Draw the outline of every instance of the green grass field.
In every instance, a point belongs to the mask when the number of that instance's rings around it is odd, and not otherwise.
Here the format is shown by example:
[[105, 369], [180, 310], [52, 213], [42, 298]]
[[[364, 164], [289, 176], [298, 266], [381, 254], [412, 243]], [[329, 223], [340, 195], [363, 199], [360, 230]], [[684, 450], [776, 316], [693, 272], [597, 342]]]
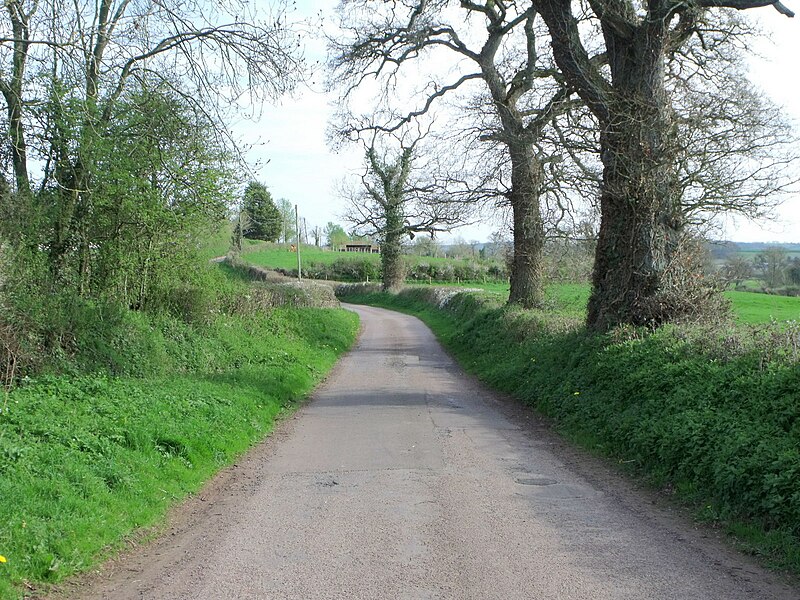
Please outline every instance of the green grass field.
[[[225, 221], [218, 231], [209, 235], [204, 241], [200, 252], [201, 258], [209, 260], [226, 255], [230, 251], [232, 232], [233, 228], [231, 222]], [[259, 240], [255, 240], [243, 239], [243, 253], [251, 253], [269, 244]]]
[[[762, 251], [750, 250], [740, 250], [735, 253], [739, 256], [752, 260]], [[788, 258], [793, 258], [800, 257], [800, 251], [787, 251], [786, 256]]]
[[793, 297], [772, 295], [750, 292], [728, 291], [724, 295], [731, 300], [733, 310], [739, 322], [746, 323], [765, 323], [774, 320], [779, 321], [800, 320], [800, 297]]
[[[297, 269], [297, 255], [286, 246], [277, 244], [269, 244], [266, 248], [255, 250], [247, 253], [247, 262], [260, 266], [271, 268], [292, 269]], [[380, 263], [380, 254], [364, 253], [353, 253], [325, 250], [312, 245], [301, 245], [301, 262], [306, 263], [314, 262], [326, 264], [330, 264], [339, 259], [352, 260], [368, 260], [376, 264]], [[407, 255], [403, 258], [411, 265], [422, 263], [435, 264], [454, 263], [463, 262], [463, 259], [453, 259], [438, 257]]]
[[[246, 262], [259, 266], [270, 268], [276, 268], [289, 270], [297, 268], [297, 254], [291, 251], [289, 246], [270, 244], [265, 248], [260, 249], [247, 253]], [[377, 263], [381, 260], [378, 254], [354, 253], [345, 253], [323, 250], [314, 246], [301, 245], [301, 262], [318, 262], [329, 264], [338, 258], [369, 259]]]
[[[773, 320], [778, 321], [800, 320], [800, 298], [749, 292], [728, 291], [723, 294], [731, 301], [731, 307], [737, 322], [753, 324], [767, 323]], [[548, 297], [557, 302], [559, 310], [583, 317], [590, 293], [590, 288], [588, 284], [559, 284], [548, 287]]]
[[[733, 311], [737, 321], [744, 323], [766, 323], [772, 320], [783, 321], [800, 319], [800, 298], [745, 292], [728, 291], [724, 294], [731, 302]], [[553, 284], [548, 287], [546, 295], [548, 305], [567, 312], [572, 316], [582, 318], [589, 297], [590, 289], [589, 284]], [[247, 254], [246, 260], [250, 263], [271, 268], [295, 269], [297, 265], [296, 254], [281, 246], [273, 245], [265, 249], [257, 249]], [[314, 261], [329, 264], [338, 259], [370, 260], [376, 263], [380, 261], [380, 254], [362, 254], [325, 251], [313, 246], [302, 246], [301, 257], [304, 262]], [[507, 296], [509, 289], [508, 283], [468, 283], [469, 288], [479, 288], [503, 298]], [[459, 262], [453, 259], [407, 256], [406, 259], [412, 264], [422, 262], [434, 263]], [[435, 282], [437, 286], [458, 286], [459, 284], [446, 284]], [[428, 285], [424, 283], [417, 283], [413, 285]]]
[[[724, 293], [731, 302], [731, 307], [737, 322], [750, 324], [767, 323], [773, 320], [780, 321], [800, 320], [800, 298], [748, 292], [729, 291]], [[552, 284], [546, 289], [547, 308], [552, 308], [563, 314], [568, 314], [573, 317], [583, 318], [590, 293], [590, 286], [586, 284]], [[469, 284], [469, 288], [479, 288], [503, 298], [508, 297], [508, 284], [477, 284]]]

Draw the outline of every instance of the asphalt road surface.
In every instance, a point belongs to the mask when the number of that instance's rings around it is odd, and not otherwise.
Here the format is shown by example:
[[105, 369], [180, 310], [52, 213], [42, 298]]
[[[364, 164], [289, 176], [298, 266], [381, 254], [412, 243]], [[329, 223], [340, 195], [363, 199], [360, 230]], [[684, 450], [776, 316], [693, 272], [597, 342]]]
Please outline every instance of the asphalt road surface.
[[491, 394], [457, 368], [424, 325], [414, 318], [373, 308], [352, 307], [362, 316], [363, 330], [359, 343], [342, 361], [305, 407], [279, 427], [275, 434], [173, 515], [171, 530], [155, 542], [139, 547], [97, 573], [60, 591], [73, 598], [145, 599], [548, 599], [624, 599], [727, 600], [800, 597], [797, 591], [727, 548], [712, 532], [697, 529], [659, 495], [633, 488], [607, 467], [560, 442], [536, 417]]

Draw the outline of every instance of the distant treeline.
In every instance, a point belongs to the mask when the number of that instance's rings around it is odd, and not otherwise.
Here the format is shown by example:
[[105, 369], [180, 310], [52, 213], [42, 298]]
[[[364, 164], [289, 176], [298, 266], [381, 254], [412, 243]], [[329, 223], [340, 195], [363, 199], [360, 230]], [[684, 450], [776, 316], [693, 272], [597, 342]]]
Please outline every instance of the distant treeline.
[[800, 243], [752, 242], [714, 241], [708, 241], [708, 249], [714, 259], [723, 259], [732, 254], [740, 252], [761, 252], [770, 248], [780, 248], [788, 252], [800, 252]]

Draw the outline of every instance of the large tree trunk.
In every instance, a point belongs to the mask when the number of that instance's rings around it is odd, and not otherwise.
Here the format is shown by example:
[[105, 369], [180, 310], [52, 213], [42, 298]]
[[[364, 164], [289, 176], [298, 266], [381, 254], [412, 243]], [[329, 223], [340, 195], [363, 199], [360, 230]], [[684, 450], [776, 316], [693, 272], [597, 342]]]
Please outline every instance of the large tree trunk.
[[511, 268], [511, 288], [508, 302], [530, 308], [541, 306], [543, 301], [543, 269], [542, 258], [544, 243], [544, 228], [540, 210], [540, 192], [544, 174], [540, 160], [536, 157], [530, 144], [522, 142], [509, 145], [512, 167], [512, 184], [509, 198], [513, 213], [513, 227], [514, 253]]
[[609, 106], [609, 122], [602, 123], [601, 156], [604, 167], [601, 194], [601, 221], [587, 321], [591, 328], [604, 329], [622, 323], [638, 325], [656, 325], [672, 318], [676, 309], [674, 290], [667, 289], [674, 283], [669, 281], [683, 226], [680, 208], [680, 194], [675, 167], [675, 131], [669, 100], [663, 84], [663, 46], [652, 30], [642, 26], [628, 43], [618, 42], [610, 55], [615, 95]]
[[381, 250], [382, 278], [382, 290], [387, 291], [395, 291], [402, 287], [405, 280], [405, 268], [402, 255], [402, 236], [404, 232], [403, 218], [401, 209], [402, 203], [389, 197], [386, 208], [386, 223]]
[[543, 167], [534, 150], [534, 142], [541, 132], [527, 128], [517, 106], [520, 97], [533, 86], [530, 70], [535, 68], [533, 20], [530, 16], [525, 27], [529, 53], [526, 70], [517, 72], [520, 81], [528, 80], [526, 85], [507, 84], [494, 62], [504, 36], [500, 28], [489, 27], [489, 36], [482, 50], [479, 63], [501, 125], [498, 137], [505, 142], [511, 161], [511, 189], [507, 195], [513, 214], [513, 256], [510, 268], [510, 291], [508, 303], [521, 305], [526, 308], [540, 307], [544, 300], [542, 259], [544, 244], [544, 225], [540, 210], [540, 197], [544, 176]]
[[[55, 178], [59, 185], [59, 191], [55, 195], [55, 215], [49, 245], [49, 264], [52, 283], [55, 287], [70, 286], [82, 295], [88, 291], [88, 279], [91, 268], [91, 252], [90, 221], [92, 213], [91, 196], [93, 169], [95, 165], [94, 151], [91, 140], [84, 145], [78, 148], [78, 158], [72, 163], [67, 154], [56, 168]], [[88, 135], [82, 139], [88, 140]]]

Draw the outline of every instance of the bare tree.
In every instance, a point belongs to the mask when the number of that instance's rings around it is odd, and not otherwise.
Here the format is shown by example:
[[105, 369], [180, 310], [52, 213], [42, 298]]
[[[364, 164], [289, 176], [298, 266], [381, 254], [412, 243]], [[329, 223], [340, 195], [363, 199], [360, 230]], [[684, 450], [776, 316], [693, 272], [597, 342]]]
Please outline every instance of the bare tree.
[[321, 226], [314, 226], [311, 231], [311, 236], [314, 241], [314, 245], [320, 248], [323, 237], [323, 232]]
[[[761, 218], [768, 215], [787, 193], [796, 188], [797, 176], [785, 168], [800, 157], [796, 136], [778, 108], [759, 95], [747, 78], [743, 46], [752, 35], [746, 23], [733, 13], [707, 14], [701, 36], [693, 37], [666, 59], [666, 85], [673, 107], [678, 134], [676, 142], [676, 164], [681, 212], [688, 235], [706, 235], [719, 224], [719, 214], [734, 212], [749, 218]], [[586, 222], [600, 222], [600, 191], [603, 175], [599, 126], [596, 119], [582, 102], [564, 102], [536, 141], [537, 155], [546, 157], [540, 203], [547, 243], [561, 240], [565, 244], [596, 242], [596, 231], [588, 232]], [[462, 107], [469, 114], [468, 125], [445, 138], [448, 144], [455, 144], [459, 138], [479, 140], [460, 154], [473, 160], [462, 168], [471, 174], [471, 185], [482, 186], [484, 195], [490, 189], [505, 190], [510, 187], [510, 167], [501, 147], [473, 133], [496, 130], [487, 98], [478, 96]]]
[[733, 282], [735, 287], [740, 286], [743, 281], [750, 278], [753, 273], [753, 269], [754, 265], [752, 261], [739, 254], [735, 254], [726, 259], [720, 271], [726, 286]]
[[786, 167], [800, 158], [797, 138], [780, 108], [761, 95], [749, 79], [746, 70], [746, 44], [756, 34], [737, 12], [707, 13], [702, 23], [697, 25], [698, 33], [666, 57], [666, 84], [674, 111], [678, 145], [676, 166], [681, 194], [681, 210], [686, 227], [701, 232], [715, 225], [717, 215], [734, 213], [753, 219], [768, 217], [772, 210], [798, 183], [798, 175]]
[[598, 25], [604, 43], [607, 69], [591, 59], [587, 35], [598, 31], [590, 27], [580, 28], [571, 0], [535, 0], [535, 4], [550, 32], [555, 60], [568, 84], [576, 91], [599, 121], [603, 180], [601, 191], [601, 222], [588, 317], [590, 327], [605, 328], [619, 323], [658, 324], [690, 309], [689, 302], [664, 301], [666, 288], [675, 287], [674, 296], [680, 296], [689, 279], [676, 272], [685, 223], [676, 161], [679, 147], [678, 132], [666, 83], [665, 57], [681, 48], [694, 34], [702, 31], [704, 10], [715, 7], [750, 8], [771, 5], [789, 17], [793, 14], [780, 3], [767, 0], [700, 0], [690, 3], [668, 0], [650, 0], [642, 4], [627, 0], [590, 0], [586, 9]]
[[[394, 132], [411, 121], [427, 114], [441, 99], [475, 88], [470, 84], [480, 84], [488, 95], [484, 105], [491, 116], [491, 128], [475, 127], [472, 135], [500, 145], [507, 157], [509, 186], [504, 191], [513, 215], [514, 252], [509, 302], [535, 307], [543, 301], [542, 258], [544, 227], [540, 206], [547, 157], [538, 152], [536, 143], [552, 117], [570, 97], [570, 91], [553, 67], [542, 38], [537, 31], [537, 12], [533, 6], [488, 0], [484, 2], [454, 1], [374, 4], [365, 0], [346, 0], [340, 6], [341, 26], [345, 33], [341, 41], [333, 40], [330, 67], [334, 84], [341, 86], [345, 100], [374, 79], [383, 93], [384, 107], [376, 117], [384, 120], [379, 129]], [[398, 89], [399, 73], [409, 65], [425, 62], [442, 54], [458, 67], [446, 74], [433, 74], [430, 81], [417, 92], [418, 104], [409, 110], [388, 105], [387, 99]], [[491, 172], [479, 185], [465, 185], [466, 181], [450, 181], [466, 195], [475, 199], [497, 196], [499, 187], [492, 185], [494, 177]], [[345, 135], [365, 128], [356, 123], [342, 129]]]
[[[677, 136], [675, 142], [675, 167], [680, 200], [680, 213], [687, 233], [706, 236], [720, 224], [718, 216], [735, 213], [751, 219], [769, 217], [777, 204], [797, 187], [798, 174], [787, 167], [800, 159], [798, 139], [780, 108], [761, 95], [749, 80], [746, 70], [746, 45], [755, 34], [745, 21], [735, 13], [706, 13], [700, 35], [693, 37], [666, 57], [666, 87], [671, 102]], [[548, 238], [561, 237], [569, 239], [581, 220], [596, 210], [599, 224], [599, 200], [603, 174], [599, 126], [583, 103], [570, 103], [569, 107], [554, 119], [542, 138], [542, 152], [561, 158], [550, 162], [546, 171], [548, 184], [543, 195], [543, 214]], [[587, 202], [577, 206], [575, 197]]]
[[394, 290], [403, 284], [405, 276], [402, 254], [402, 243], [405, 235], [412, 239], [419, 233], [427, 233], [432, 237], [438, 232], [448, 231], [465, 221], [465, 206], [449, 198], [446, 193], [428, 174], [425, 164], [421, 163], [421, 142], [424, 136], [419, 136], [385, 135], [379, 140], [376, 135], [365, 150], [365, 170], [360, 179], [360, 188], [351, 194], [346, 219], [354, 225], [354, 235], [375, 235], [381, 243], [381, 259], [384, 290]]
[[758, 253], [754, 259], [754, 266], [759, 272], [766, 286], [770, 288], [774, 288], [782, 285], [785, 281], [785, 271], [789, 265], [788, 254], [785, 248], [778, 246], [771, 246]]
[[418, 256], [433, 257], [440, 257], [442, 254], [442, 250], [440, 244], [435, 238], [427, 236], [417, 236], [414, 240], [410, 250], [411, 253]]

